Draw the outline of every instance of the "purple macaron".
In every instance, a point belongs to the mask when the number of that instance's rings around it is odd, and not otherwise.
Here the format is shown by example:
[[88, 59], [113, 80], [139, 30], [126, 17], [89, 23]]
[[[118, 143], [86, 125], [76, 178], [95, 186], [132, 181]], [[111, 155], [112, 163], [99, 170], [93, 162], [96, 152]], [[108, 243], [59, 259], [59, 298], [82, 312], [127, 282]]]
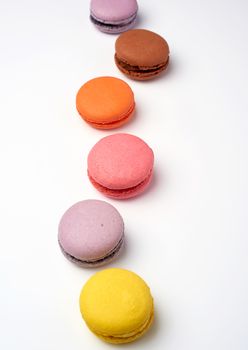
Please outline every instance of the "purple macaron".
[[134, 25], [137, 17], [138, 5], [136, 0], [91, 0], [90, 9], [90, 18], [93, 23], [100, 31], [111, 34], [117, 34], [131, 29]]
[[62, 251], [66, 258], [80, 266], [85, 267], [95, 267], [103, 265], [113, 260], [120, 252], [123, 245], [124, 237], [124, 225], [122, 217], [114, 207], [105, 201], [95, 200], [85, 200], [75, 204], [64, 213], [59, 224], [58, 235], [59, 244]]

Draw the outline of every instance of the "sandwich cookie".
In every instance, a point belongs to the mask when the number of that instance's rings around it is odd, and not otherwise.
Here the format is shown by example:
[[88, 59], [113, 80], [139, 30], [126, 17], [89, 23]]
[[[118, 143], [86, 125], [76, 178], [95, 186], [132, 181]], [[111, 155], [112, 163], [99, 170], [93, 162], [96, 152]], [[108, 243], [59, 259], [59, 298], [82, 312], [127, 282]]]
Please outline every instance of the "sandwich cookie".
[[136, 196], [145, 191], [151, 181], [154, 161], [153, 151], [143, 140], [136, 136], [123, 133], [106, 136], [96, 143], [89, 153], [88, 158], [88, 175], [91, 182], [95, 188], [108, 197], [118, 199], [126, 199]]
[[108, 263], [118, 256], [123, 245], [124, 237], [124, 225], [122, 217], [114, 207], [108, 203], [98, 200], [85, 200], [75, 204], [64, 213], [59, 224], [58, 235], [58, 241], [61, 249], [66, 258], [80, 266], [85, 267], [97, 267]]
[[169, 62], [169, 46], [163, 37], [153, 32], [142, 29], [134, 29], [122, 34], [117, 38], [115, 46], [115, 62], [120, 71], [130, 78], [137, 80], [146, 80], [154, 78], [161, 74], [167, 67]]
[[145, 282], [136, 274], [127, 270], [114, 268], [101, 271], [95, 274], [87, 281], [82, 290], [80, 296], [80, 310], [83, 318], [90, 330], [99, 338], [107, 342], [117, 344], [129, 343], [143, 336], [151, 326], [154, 316], [154, 312], [153, 299], [149, 288]]
[[137, 1], [135, 0], [92, 0], [90, 7], [90, 19], [92, 22], [100, 31], [111, 34], [115, 34], [120, 33], [132, 28], [134, 25], [136, 20], [138, 8]]
[[134, 95], [129, 85], [120, 79], [112, 77], [97, 77], [85, 83], [79, 90], [76, 97], [76, 107], [81, 117], [91, 126], [100, 129], [113, 129], [121, 126], [129, 121], [133, 117], [135, 106]]

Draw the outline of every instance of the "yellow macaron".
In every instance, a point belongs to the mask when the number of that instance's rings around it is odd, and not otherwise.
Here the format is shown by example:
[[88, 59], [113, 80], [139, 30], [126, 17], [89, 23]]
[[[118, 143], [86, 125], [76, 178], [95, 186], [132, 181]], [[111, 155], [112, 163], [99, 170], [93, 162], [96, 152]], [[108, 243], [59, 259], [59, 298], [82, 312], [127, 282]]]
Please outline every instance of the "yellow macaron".
[[80, 309], [82, 316], [90, 330], [97, 336], [103, 340], [110, 343], [119, 344], [131, 342], [139, 338], [148, 330], [152, 323], [154, 315], [153, 299], [148, 286], [139, 276], [132, 272], [127, 270], [115, 268], [111, 268], [96, 273], [87, 281], [82, 290], [80, 296]]

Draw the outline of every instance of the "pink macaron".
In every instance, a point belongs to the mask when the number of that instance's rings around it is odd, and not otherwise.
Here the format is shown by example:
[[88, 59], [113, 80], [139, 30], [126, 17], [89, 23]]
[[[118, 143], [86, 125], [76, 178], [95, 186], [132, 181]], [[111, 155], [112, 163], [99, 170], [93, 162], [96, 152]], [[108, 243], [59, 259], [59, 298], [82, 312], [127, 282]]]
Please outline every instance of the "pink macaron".
[[94, 145], [88, 156], [88, 175], [91, 182], [95, 188], [108, 197], [118, 199], [125, 199], [134, 197], [144, 192], [150, 183], [152, 178], [154, 159], [154, 155], [152, 150], [143, 140], [136, 136], [123, 133], [117, 133], [103, 138]]
[[138, 5], [136, 0], [91, 0], [90, 7], [90, 20], [100, 31], [111, 34], [115, 34], [123, 32], [128, 30], [132, 28], [136, 21], [137, 13], [138, 9]]
[[117, 210], [113, 206], [106, 202], [98, 200], [84, 200], [73, 205], [63, 215], [59, 224], [58, 235], [58, 241], [61, 249], [66, 258], [80, 266], [85, 267], [97, 267], [108, 263], [118, 256], [123, 245], [124, 237], [124, 225], [122, 217]]

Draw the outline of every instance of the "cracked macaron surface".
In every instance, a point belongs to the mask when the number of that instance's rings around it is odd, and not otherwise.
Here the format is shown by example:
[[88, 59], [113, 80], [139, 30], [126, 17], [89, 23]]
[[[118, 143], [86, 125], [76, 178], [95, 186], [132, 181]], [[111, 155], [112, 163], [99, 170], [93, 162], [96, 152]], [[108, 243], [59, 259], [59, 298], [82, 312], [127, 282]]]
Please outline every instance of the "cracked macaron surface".
[[139, 338], [147, 332], [151, 325], [154, 317], [154, 310], [153, 299], [149, 288], [143, 279], [133, 272], [126, 270], [117, 268], [113, 268], [100, 271], [91, 277], [86, 283], [81, 291], [79, 303], [82, 316], [90, 330], [98, 337], [107, 342], [116, 344], [129, 343]]
[[91, 182], [95, 188], [106, 196], [117, 199], [127, 199], [138, 195], [145, 191], [151, 181], [153, 172], [154, 156], [152, 149], [144, 141], [138, 137], [131, 134], [119, 133], [113, 135], [107, 136], [103, 138], [95, 144], [89, 153], [88, 158], [88, 175]]

